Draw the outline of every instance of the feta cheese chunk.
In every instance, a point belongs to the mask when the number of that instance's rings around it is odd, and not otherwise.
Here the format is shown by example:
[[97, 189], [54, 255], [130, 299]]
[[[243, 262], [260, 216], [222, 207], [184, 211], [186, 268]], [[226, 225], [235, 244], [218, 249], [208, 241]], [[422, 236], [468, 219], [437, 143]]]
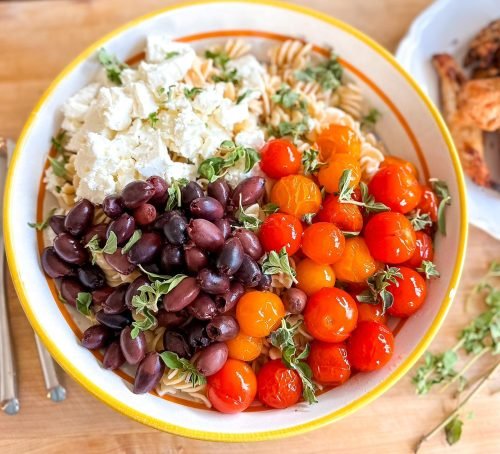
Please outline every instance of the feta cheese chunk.
[[177, 57], [187, 56], [191, 56], [194, 62], [195, 53], [193, 49], [189, 44], [173, 41], [170, 35], [162, 34], [157, 34], [155, 35], [151, 35], [147, 37], [146, 48], [146, 61], [150, 63], [160, 63], [166, 60], [173, 60]]
[[154, 97], [151, 92], [143, 82], [137, 82], [131, 84], [129, 91], [133, 99], [132, 117], [137, 118], [146, 119], [152, 113], [158, 111], [158, 106]]
[[230, 60], [226, 66], [230, 69], [236, 69], [237, 73], [241, 80], [242, 87], [246, 89], [256, 90], [263, 94], [265, 87], [264, 79], [265, 73], [264, 68], [253, 55], [246, 55], [236, 59]]
[[99, 109], [101, 109], [105, 125], [110, 129], [116, 131], [120, 131], [129, 127], [131, 123], [131, 117], [133, 105], [133, 101], [127, 94], [124, 88], [118, 87], [110, 87], [112, 88], [103, 87], [99, 91], [96, 103]]
[[87, 112], [98, 91], [99, 87], [99, 83], [91, 83], [80, 90], [66, 101], [62, 109], [64, 116], [62, 128], [71, 133], [75, 132], [82, 126]]

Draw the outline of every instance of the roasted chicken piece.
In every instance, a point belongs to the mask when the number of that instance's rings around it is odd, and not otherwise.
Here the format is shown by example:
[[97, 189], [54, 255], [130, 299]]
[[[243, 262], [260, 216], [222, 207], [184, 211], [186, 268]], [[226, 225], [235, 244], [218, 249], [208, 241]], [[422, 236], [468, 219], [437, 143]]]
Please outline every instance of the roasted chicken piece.
[[464, 65], [482, 69], [497, 68], [500, 63], [499, 57], [500, 41], [500, 19], [493, 21], [480, 31], [471, 42], [468, 51], [464, 60]]

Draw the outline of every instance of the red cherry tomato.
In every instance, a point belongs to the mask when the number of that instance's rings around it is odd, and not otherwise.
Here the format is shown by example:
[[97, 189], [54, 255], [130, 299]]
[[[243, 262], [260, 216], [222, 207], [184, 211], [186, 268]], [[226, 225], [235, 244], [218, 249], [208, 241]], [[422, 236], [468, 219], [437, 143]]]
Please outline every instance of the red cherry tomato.
[[319, 264], [330, 265], [338, 261], [344, 252], [345, 244], [345, 239], [342, 233], [338, 227], [331, 223], [323, 222], [319, 222], [311, 225], [304, 230], [302, 241], [302, 252], [308, 257]]
[[242, 361], [233, 359], [228, 359], [222, 369], [207, 378], [207, 394], [208, 398], [214, 407], [219, 411], [223, 413], [237, 413], [245, 410], [253, 401], [255, 397], [257, 389], [257, 381], [254, 373], [251, 367], [246, 363]]
[[420, 267], [424, 260], [428, 261], [432, 261], [434, 253], [432, 238], [427, 234], [422, 231], [416, 231], [416, 246], [415, 251], [411, 258], [403, 264], [409, 267], [414, 269]]
[[363, 217], [359, 208], [359, 207], [353, 204], [341, 203], [338, 200], [338, 196], [334, 195], [328, 195], [323, 202], [323, 205], [321, 209], [314, 218], [314, 222], [328, 222], [334, 224], [341, 230], [347, 232], [360, 232], [363, 226]]
[[376, 201], [383, 203], [388, 206], [391, 210], [404, 214], [409, 212], [416, 208], [421, 199], [422, 191], [420, 184], [414, 175], [401, 166], [394, 165], [390, 165], [380, 169], [374, 176], [369, 184], [369, 192], [374, 196]]
[[396, 264], [402, 263], [410, 259], [415, 252], [416, 244], [416, 237], [415, 232], [410, 222], [406, 217], [399, 213], [391, 212], [384, 212], [374, 215], [368, 222], [364, 230], [365, 240], [371, 254], [374, 259], [385, 263]]
[[427, 287], [424, 278], [416, 271], [410, 268], [400, 266], [399, 270], [404, 278], [396, 278], [397, 284], [391, 283], [386, 290], [393, 294], [394, 300], [393, 304], [387, 311], [391, 316], [406, 318], [416, 312], [424, 303], [427, 292]]
[[270, 177], [276, 179], [286, 176], [299, 173], [301, 163], [301, 155], [293, 143], [284, 139], [274, 139], [267, 142], [261, 150], [261, 158], [260, 165], [265, 174]]
[[301, 222], [294, 216], [282, 213], [274, 213], [267, 217], [260, 228], [259, 234], [259, 238], [265, 251], [280, 251], [284, 246], [289, 255], [293, 255], [300, 247], [303, 230]]
[[383, 367], [392, 357], [394, 350], [394, 337], [392, 333], [385, 325], [371, 321], [366, 321], [360, 323], [348, 339], [347, 344], [348, 359], [353, 369], [365, 372], [377, 370]]
[[286, 367], [280, 359], [276, 359], [268, 362], [261, 368], [257, 376], [257, 391], [258, 399], [267, 406], [274, 408], [287, 408], [297, 403], [301, 396], [302, 392], [302, 382], [297, 372]]
[[349, 379], [351, 373], [350, 366], [347, 357], [347, 351], [344, 343], [330, 343], [318, 341], [313, 341], [310, 345], [310, 353], [307, 360], [312, 372], [314, 380], [321, 384], [331, 386], [339, 386]]
[[356, 326], [358, 314], [356, 303], [349, 294], [342, 290], [337, 288], [323, 288], [310, 297], [306, 305], [304, 312], [304, 321], [307, 331], [316, 339], [326, 342], [340, 342], [346, 339]]
[[423, 213], [427, 213], [430, 217], [433, 222], [437, 222], [438, 218], [438, 207], [439, 203], [438, 199], [436, 195], [429, 186], [425, 185], [422, 188], [422, 196], [419, 205], [416, 207]]

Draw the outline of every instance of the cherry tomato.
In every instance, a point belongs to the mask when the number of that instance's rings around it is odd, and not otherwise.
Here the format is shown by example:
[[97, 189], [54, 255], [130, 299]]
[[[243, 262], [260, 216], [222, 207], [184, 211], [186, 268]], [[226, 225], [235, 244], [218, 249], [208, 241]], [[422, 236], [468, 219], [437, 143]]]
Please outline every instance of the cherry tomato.
[[416, 207], [423, 213], [429, 214], [430, 219], [434, 222], [437, 222], [438, 218], [438, 209], [439, 203], [438, 199], [436, 195], [429, 186], [425, 185], [422, 188], [422, 197], [418, 206]]
[[381, 303], [377, 304], [359, 303], [358, 301], [358, 323], [366, 321], [372, 321], [383, 324], [386, 324], [387, 320], [387, 315], [383, 312], [383, 308]]
[[416, 244], [416, 235], [410, 222], [406, 217], [399, 213], [391, 212], [383, 212], [375, 215], [370, 219], [365, 228], [364, 233], [366, 243], [371, 254], [374, 259], [385, 263], [396, 264], [402, 263], [410, 259], [415, 252]]
[[259, 237], [262, 245], [266, 252], [273, 251], [280, 251], [284, 246], [289, 255], [295, 254], [300, 247], [303, 230], [301, 222], [294, 216], [282, 213], [274, 213], [267, 217], [260, 228]]
[[314, 218], [314, 222], [329, 222], [334, 224], [341, 230], [345, 232], [360, 232], [363, 226], [363, 217], [359, 208], [357, 205], [346, 203], [340, 203], [338, 200], [338, 196], [331, 194], [325, 198], [321, 209]]
[[228, 356], [231, 358], [246, 361], [252, 361], [260, 355], [263, 345], [263, 338], [260, 338], [249, 336], [240, 331], [236, 337], [225, 342], [228, 348]]
[[325, 165], [321, 167], [318, 173], [318, 180], [320, 185], [329, 193], [334, 193], [339, 191], [339, 185], [342, 175], [345, 170], [351, 170], [351, 176], [349, 184], [349, 187], [353, 188], [357, 186], [361, 178], [361, 168], [358, 159], [346, 154], [334, 154]]
[[329, 386], [339, 386], [349, 379], [351, 373], [350, 366], [347, 356], [347, 351], [344, 343], [335, 343], [323, 342], [315, 340], [310, 345], [310, 353], [307, 360], [312, 372], [314, 380], [321, 384]]
[[334, 287], [335, 283], [335, 275], [332, 269], [329, 265], [319, 264], [308, 258], [301, 260], [296, 267], [296, 277], [298, 281], [297, 287], [305, 292], [309, 296], [326, 287]]
[[314, 181], [302, 175], [291, 175], [282, 178], [274, 185], [271, 191], [271, 202], [279, 206], [282, 212], [293, 215], [300, 219], [305, 214], [318, 212], [321, 205], [322, 199], [320, 190]]
[[306, 228], [303, 234], [302, 241], [302, 250], [305, 255], [319, 264], [332, 264], [339, 260], [344, 250], [345, 244], [345, 239], [340, 229], [333, 224], [325, 222], [320, 222], [311, 225]]
[[304, 321], [307, 331], [316, 339], [326, 342], [340, 342], [346, 339], [356, 326], [358, 316], [356, 303], [349, 294], [342, 290], [337, 288], [323, 288], [310, 297], [306, 305], [304, 312]]
[[402, 167], [394, 165], [389, 165], [379, 170], [373, 177], [369, 184], [369, 192], [374, 196], [375, 200], [384, 204], [394, 211], [405, 214], [416, 208], [420, 201], [422, 194], [422, 190], [420, 185], [414, 175]]
[[320, 160], [325, 161], [335, 154], [345, 153], [353, 156], [354, 158], [359, 159], [361, 151], [361, 142], [355, 131], [349, 127], [337, 124], [330, 124], [327, 128], [323, 129], [318, 136], [316, 142], [320, 152]]
[[261, 158], [260, 165], [265, 174], [270, 177], [276, 179], [289, 175], [295, 174], [299, 172], [301, 164], [301, 155], [293, 143], [285, 139], [274, 139], [267, 142], [261, 150]]
[[285, 310], [281, 299], [274, 293], [267, 291], [251, 291], [244, 294], [237, 303], [236, 312], [236, 317], [240, 327], [241, 331], [250, 336], [257, 337], [263, 337], [267, 336], [278, 327], [285, 314]]
[[385, 325], [372, 321], [366, 321], [358, 324], [358, 326], [352, 333], [347, 342], [348, 360], [353, 368], [360, 371], [365, 372], [377, 370], [383, 367], [392, 357], [394, 350], [394, 337], [392, 333]]
[[256, 377], [251, 367], [245, 362], [233, 359], [228, 359], [223, 367], [215, 374], [207, 377], [207, 397], [215, 408], [222, 413], [237, 413], [245, 410], [253, 401], [255, 397], [257, 389], [257, 382]]
[[369, 277], [375, 273], [377, 267], [375, 261], [371, 255], [363, 237], [353, 237], [345, 240], [345, 247], [342, 255], [338, 261], [333, 265], [333, 269], [337, 277], [340, 281], [353, 282], [364, 282]]
[[415, 251], [411, 258], [403, 264], [412, 268], [416, 268], [420, 267], [423, 260], [432, 261], [434, 253], [432, 238], [427, 234], [422, 231], [416, 231], [416, 246]]
[[386, 156], [379, 167], [382, 168], [392, 165], [395, 165], [403, 168], [413, 175], [418, 179], [418, 171], [414, 164], [410, 162], [394, 156]]
[[287, 408], [297, 403], [301, 396], [302, 392], [302, 382], [297, 372], [286, 367], [280, 359], [276, 359], [268, 362], [261, 368], [257, 376], [257, 391], [258, 399], [267, 406], [274, 408]]
[[393, 283], [389, 284], [386, 290], [393, 294], [394, 300], [393, 305], [388, 309], [388, 313], [393, 316], [406, 318], [416, 312], [424, 302], [427, 292], [427, 287], [424, 278], [415, 270], [403, 266], [398, 269], [404, 278], [396, 278], [397, 284]]

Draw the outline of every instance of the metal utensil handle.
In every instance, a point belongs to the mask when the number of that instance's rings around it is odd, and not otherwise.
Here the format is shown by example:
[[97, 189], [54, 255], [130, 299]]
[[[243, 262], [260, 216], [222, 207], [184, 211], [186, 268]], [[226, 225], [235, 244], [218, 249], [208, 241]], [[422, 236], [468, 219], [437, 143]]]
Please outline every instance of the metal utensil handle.
[[35, 335], [35, 339], [36, 343], [41, 366], [47, 391], [47, 397], [56, 402], [64, 401], [66, 397], [66, 390], [59, 382], [55, 364], [54, 361], [46, 349], [37, 335]]

